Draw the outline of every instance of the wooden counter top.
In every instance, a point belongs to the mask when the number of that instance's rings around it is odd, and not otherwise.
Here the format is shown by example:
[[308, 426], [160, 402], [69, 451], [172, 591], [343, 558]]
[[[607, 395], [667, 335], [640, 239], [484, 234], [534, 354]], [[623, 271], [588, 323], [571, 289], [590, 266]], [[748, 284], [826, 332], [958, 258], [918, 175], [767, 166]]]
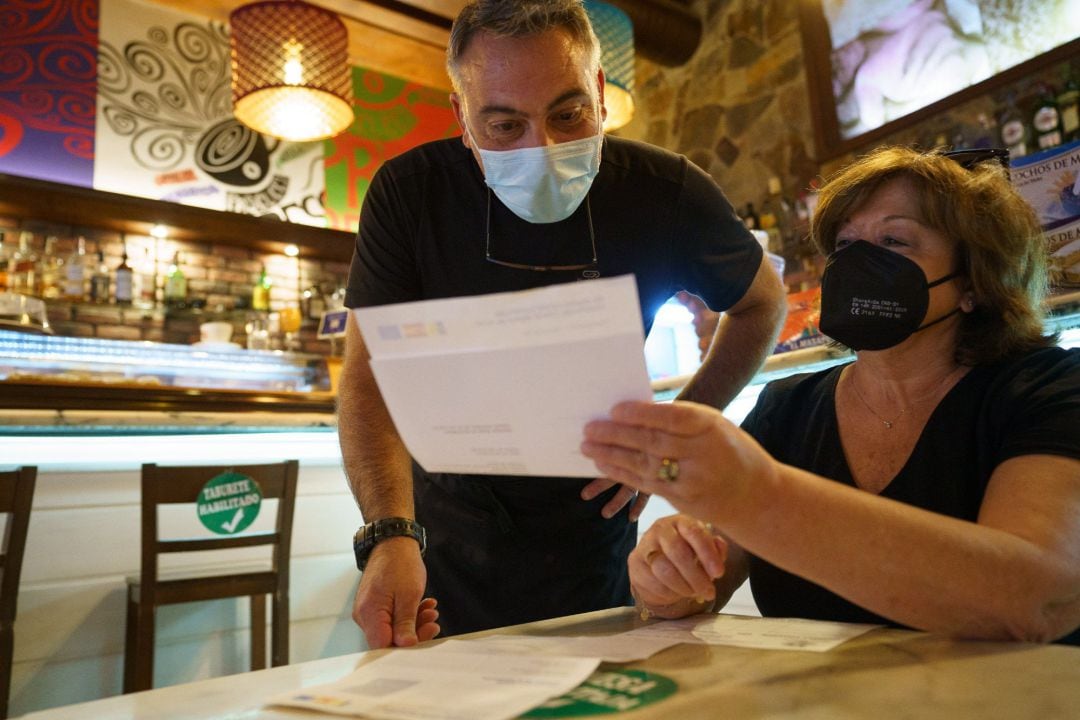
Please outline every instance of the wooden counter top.
[[[1080, 716], [1080, 648], [1051, 645], [954, 641], [922, 633], [879, 628], [826, 652], [785, 651], [684, 644], [663, 651], [646, 660], [619, 666], [604, 664], [600, 668], [629, 667], [663, 675], [677, 682], [678, 692], [660, 702], [619, 716], [629, 720], [802, 719], [831, 720], [841, 718], [974, 720], [1027, 718], [1039, 720]], [[268, 719], [336, 717], [262, 705], [266, 698], [287, 690], [335, 681], [383, 651], [350, 655], [214, 679], [29, 714], [26, 720], [55, 720], [73, 717], [145, 718], [152, 717], [219, 718], [224, 716]], [[621, 632], [641, 623], [630, 608], [620, 608], [491, 631], [500, 633], [577, 635]]]
[[0, 381], [0, 395], [4, 409], [108, 410], [159, 411], [179, 412], [188, 411], [247, 412], [334, 413], [334, 394], [327, 392], [306, 393], [174, 387], [128, 383], [96, 384]]

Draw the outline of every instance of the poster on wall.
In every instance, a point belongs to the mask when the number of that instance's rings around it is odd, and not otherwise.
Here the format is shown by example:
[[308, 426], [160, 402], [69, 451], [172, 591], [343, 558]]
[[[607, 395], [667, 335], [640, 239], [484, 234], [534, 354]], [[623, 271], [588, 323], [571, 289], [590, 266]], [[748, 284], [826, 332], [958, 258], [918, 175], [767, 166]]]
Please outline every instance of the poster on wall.
[[93, 178], [97, 36], [98, 32], [97, 0], [53, 0], [49, 2], [3, 2], [0, 23], [0, 172], [86, 187], [90, 186]]
[[448, 93], [360, 67], [353, 67], [354, 121], [348, 130], [325, 142], [326, 206], [329, 227], [352, 232], [356, 232], [363, 198], [376, 170], [388, 159], [425, 142], [457, 135], [460, 131], [449, 102]]
[[323, 144], [285, 142], [256, 133], [234, 119], [231, 108], [229, 44], [226, 25], [137, 0], [101, 0], [95, 147], [92, 184], [95, 189], [257, 216], [272, 216], [292, 222], [325, 226]]
[[1017, 159], [1011, 163], [1010, 176], [1013, 183], [1037, 213], [1043, 228], [1050, 257], [1052, 280], [1057, 285], [1075, 287], [1080, 286], [1080, 140]]

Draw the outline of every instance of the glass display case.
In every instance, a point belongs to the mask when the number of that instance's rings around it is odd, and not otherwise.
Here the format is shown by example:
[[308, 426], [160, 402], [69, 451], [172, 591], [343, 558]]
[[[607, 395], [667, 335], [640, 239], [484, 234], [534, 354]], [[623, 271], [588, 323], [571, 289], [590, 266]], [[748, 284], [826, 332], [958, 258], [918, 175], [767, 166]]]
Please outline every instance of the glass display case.
[[324, 362], [320, 356], [268, 351], [245, 350], [225, 343], [211, 346], [184, 345], [28, 334], [0, 329], [0, 381], [89, 384], [94, 385], [132, 385], [138, 387], [157, 387], [306, 392], [330, 390]]
[[[68, 427], [78, 418], [81, 426], [181, 428], [191, 432], [191, 426], [289, 425], [302, 424], [304, 413], [321, 417], [317, 425], [331, 424], [334, 402], [326, 361], [322, 356], [278, 351], [252, 351], [226, 345], [208, 347], [46, 335], [0, 330], [0, 431], [9, 434], [17, 428]], [[279, 416], [272, 423], [265, 420], [271, 415]]]

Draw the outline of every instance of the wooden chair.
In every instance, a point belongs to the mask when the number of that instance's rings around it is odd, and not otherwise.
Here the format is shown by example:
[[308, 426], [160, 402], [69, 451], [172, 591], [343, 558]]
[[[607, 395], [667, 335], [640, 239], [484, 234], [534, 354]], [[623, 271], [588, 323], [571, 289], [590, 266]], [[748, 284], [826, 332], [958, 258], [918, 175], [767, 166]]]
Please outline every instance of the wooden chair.
[[[128, 589], [124, 668], [124, 693], [152, 688], [155, 638], [155, 609], [162, 605], [245, 596], [249, 596], [252, 637], [251, 669], [264, 669], [266, 661], [266, 619], [265, 596], [272, 595], [271, 660], [273, 666], [288, 664], [289, 610], [289, 574], [292, 524], [299, 462], [290, 460], [281, 463], [238, 466], [173, 466], [143, 465], [141, 476], [141, 569], [139, 577], [128, 578]], [[227, 472], [234, 472], [252, 479], [259, 485], [263, 499], [278, 498], [274, 530], [204, 538], [159, 539], [159, 506], [189, 504], [194, 510], [202, 489], [209, 480]], [[252, 547], [272, 544], [270, 567], [251, 570], [249, 565], [223, 568], [224, 574], [185, 572], [177, 576], [161, 577], [158, 556], [168, 553], [190, 553]]]
[[20, 577], [37, 471], [36, 467], [30, 466], [14, 471], [0, 473], [0, 514], [7, 515], [4, 534], [0, 548], [0, 718], [7, 718], [13, 657], [13, 633]]

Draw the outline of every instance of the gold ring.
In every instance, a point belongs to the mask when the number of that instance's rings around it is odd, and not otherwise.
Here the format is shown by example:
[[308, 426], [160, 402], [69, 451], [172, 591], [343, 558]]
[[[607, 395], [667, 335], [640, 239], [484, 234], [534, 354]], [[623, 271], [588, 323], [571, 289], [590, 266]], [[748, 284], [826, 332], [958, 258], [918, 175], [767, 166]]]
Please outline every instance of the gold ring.
[[677, 460], [665, 457], [661, 461], [657, 474], [658, 479], [673, 482], [679, 477], [679, 464]]

